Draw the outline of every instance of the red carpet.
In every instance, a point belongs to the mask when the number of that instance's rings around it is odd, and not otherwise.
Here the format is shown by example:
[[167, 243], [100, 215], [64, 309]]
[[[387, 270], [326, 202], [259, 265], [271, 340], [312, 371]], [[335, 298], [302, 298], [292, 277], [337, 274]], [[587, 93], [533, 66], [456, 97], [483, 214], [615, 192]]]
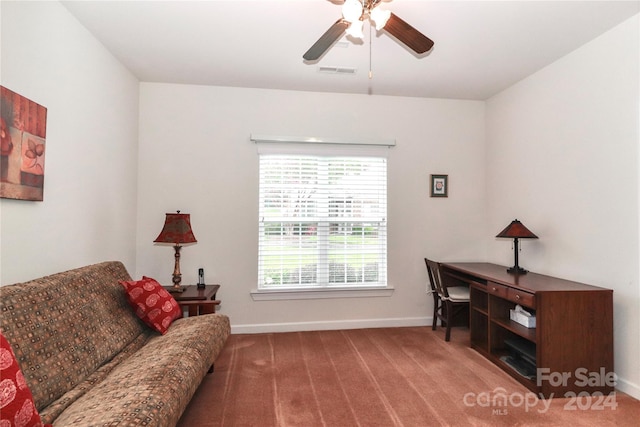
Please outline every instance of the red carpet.
[[640, 402], [622, 393], [608, 400], [588, 396], [572, 401], [568, 399], [539, 400], [513, 379], [468, 347], [468, 329], [453, 328], [451, 342], [445, 343], [442, 329], [434, 332], [428, 327], [415, 327], [245, 335], [231, 335], [215, 366], [215, 372], [206, 377], [180, 421], [178, 427], [235, 426], [300, 426], [304, 427], [391, 426], [525, 426], [533, 425], [584, 426], [636, 426], [640, 417]]

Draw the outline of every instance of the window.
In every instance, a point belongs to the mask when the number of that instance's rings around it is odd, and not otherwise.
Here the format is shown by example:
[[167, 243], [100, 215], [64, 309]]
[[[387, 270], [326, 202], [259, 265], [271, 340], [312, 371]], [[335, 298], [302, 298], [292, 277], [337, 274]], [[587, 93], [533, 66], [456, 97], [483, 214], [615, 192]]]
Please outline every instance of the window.
[[326, 289], [387, 287], [387, 248], [387, 165], [386, 158], [375, 157], [260, 154], [259, 227], [259, 290]]

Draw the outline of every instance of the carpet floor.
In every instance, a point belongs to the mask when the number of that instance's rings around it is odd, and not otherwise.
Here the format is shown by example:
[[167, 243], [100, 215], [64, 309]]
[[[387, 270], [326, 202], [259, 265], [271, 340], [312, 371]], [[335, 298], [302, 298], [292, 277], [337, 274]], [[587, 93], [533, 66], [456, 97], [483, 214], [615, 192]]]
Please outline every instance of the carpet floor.
[[620, 392], [609, 398], [588, 396], [539, 400], [525, 388], [468, 346], [469, 336], [467, 328], [453, 328], [451, 342], [445, 342], [443, 329], [433, 331], [428, 327], [407, 327], [351, 330], [231, 335], [215, 364], [215, 372], [206, 376], [180, 421], [178, 427], [247, 426], [275, 427], [424, 426], [533, 426], [537, 425], [578, 426], [637, 426], [640, 419], [640, 401]]

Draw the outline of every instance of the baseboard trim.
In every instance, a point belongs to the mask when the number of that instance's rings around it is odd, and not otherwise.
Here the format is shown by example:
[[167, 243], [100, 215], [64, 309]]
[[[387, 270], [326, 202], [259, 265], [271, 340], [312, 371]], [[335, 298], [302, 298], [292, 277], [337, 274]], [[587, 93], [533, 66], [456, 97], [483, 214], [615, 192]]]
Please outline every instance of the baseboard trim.
[[616, 387], [616, 389], [631, 396], [632, 397], [640, 401], [640, 386], [636, 384], [630, 382], [618, 377]]
[[273, 333], [282, 332], [291, 332], [321, 330], [357, 329], [370, 328], [397, 327], [423, 326], [430, 325], [433, 319], [429, 317], [418, 317], [414, 318], [398, 318], [376, 319], [361, 319], [351, 320], [329, 321], [306, 322], [284, 323], [255, 324], [247, 325], [231, 325], [231, 334], [237, 334]]

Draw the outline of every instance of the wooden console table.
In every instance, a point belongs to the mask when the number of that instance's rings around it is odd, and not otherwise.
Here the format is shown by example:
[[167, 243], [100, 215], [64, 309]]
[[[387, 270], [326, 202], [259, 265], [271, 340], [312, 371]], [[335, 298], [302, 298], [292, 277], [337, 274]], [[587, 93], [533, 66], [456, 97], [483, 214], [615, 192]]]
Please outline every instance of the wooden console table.
[[[470, 285], [470, 336], [471, 346], [532, 391], [547, 397], [574, 397], [581, 392], [608, 394], [614, 390], [613, 357], [613, 294], [612, 290], [533, 273], [522, 275], [508, 274], [505, 267], [487, 263], [443, 263], [442, 273], [449, 286], [464, 284]], [[507, 343], [520, 342], [535, 354], [536, 370], [533, 377], [523, 376], [503, 360], [510, 352]], [[536, 328], [528, 328], [510, 319], [510, 312], [517, 304], [536, 316]]]
[[[179, 304], [181, 308], [187, 308], [189, 316], [194, 316], [206, 314], [215, 313], [216, 308], [221, 302], [220, 300], [216, 300], [216, 295], [221, 285], [214, 284], [216, 285], [205, 285], [205, 288], [199, 288], [195, 285], [190, 285], [186, 286], [184, 291], [180, 293], [172, 293], [172, 295]], [[170, 289], [171, 287], [166, 286], [165, 289]]]

